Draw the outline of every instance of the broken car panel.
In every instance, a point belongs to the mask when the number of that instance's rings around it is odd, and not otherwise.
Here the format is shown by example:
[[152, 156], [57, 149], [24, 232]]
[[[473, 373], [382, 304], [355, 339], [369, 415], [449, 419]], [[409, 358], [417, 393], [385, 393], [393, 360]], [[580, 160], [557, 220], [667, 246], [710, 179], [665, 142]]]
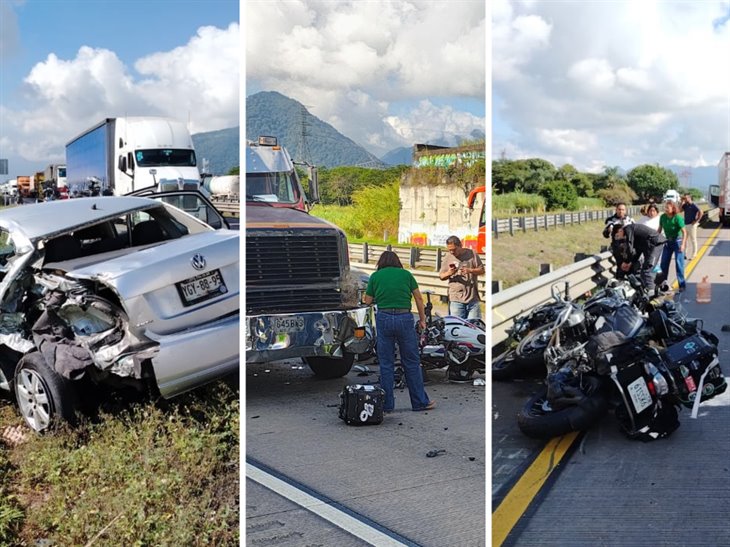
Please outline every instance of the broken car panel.
[[141, 384], [153, 379], [164, 397], [174, 396], [236, 370], [239, 360], [239, 237], [236, 231], [215, 229], [168, 203], [137, 197], [102, 197], [49, 202], [0, 211], [0, 389], [15, 389], [21, 413], [32, 428], [42, 431], [67, 414], [68, 383], [86, 376], [98, 382]]

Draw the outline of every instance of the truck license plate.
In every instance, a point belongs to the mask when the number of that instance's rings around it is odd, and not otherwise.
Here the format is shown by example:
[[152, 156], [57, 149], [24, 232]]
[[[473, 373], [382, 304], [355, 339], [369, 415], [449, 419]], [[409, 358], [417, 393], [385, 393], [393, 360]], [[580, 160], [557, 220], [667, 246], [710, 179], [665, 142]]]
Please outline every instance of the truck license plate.
[[184, 306], [189, 306], [228, 292], [221, 275], [220, 271], [217, 269], [176, 283], [177, 288]]
[[637, 414], [641, 412], [652, 405], [652, 399], [643, 377], [640, 377], [630, 384], [629, 384], [627, 388]]
[[276, 317], [272, 318], [272, 326], [274, 332], [300, 332], [304, 330], [304, 317], [300, 316], [289, 316], [287, 317]]

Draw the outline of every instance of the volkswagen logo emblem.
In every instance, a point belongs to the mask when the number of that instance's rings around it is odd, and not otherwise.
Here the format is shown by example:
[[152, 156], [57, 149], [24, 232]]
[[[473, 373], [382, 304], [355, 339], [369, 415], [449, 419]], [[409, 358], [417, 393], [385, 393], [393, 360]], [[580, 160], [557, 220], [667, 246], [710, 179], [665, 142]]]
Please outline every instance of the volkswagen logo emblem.
[[191, 263], [194, 269], [198, 270], [202, 270], [205, 269], [206, 265], [206, 261], [204, 257], [200, 254], [196, 254], [191, 258]]

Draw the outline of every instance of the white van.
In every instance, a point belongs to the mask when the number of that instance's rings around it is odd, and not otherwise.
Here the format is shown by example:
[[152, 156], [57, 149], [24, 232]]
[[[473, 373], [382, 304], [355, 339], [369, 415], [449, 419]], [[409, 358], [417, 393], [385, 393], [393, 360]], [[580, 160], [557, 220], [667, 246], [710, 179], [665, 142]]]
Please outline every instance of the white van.
[[667, 190], [663, 197], [663, 202], [670, 201], [672, 201], [676, 203], [679, 203], [680, 199], [680, 195], [677, 190], [672, 189], [668, 190]]

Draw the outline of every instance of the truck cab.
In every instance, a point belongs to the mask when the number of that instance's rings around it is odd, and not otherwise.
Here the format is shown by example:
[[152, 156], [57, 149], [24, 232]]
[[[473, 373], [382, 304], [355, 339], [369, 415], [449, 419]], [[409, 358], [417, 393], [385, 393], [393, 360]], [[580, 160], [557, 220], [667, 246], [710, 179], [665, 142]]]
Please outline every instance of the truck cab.
[[374, 318], [372, 307], [360, 303], [359, 276], [350, 271], [347, 241], [344, 232], [336, 226], [308, 214], [308, 209], [317, 197], [316, 176], [310, 183], [310, 198], [305, 194], [293, 162], [287, 152], [274, 137], [262, 137], [247, 145], [245, 190], [246, 198], [246, 306], [245, 333], [246, 362], [255, 363], [301, 357], [317, 376], [328, 378], [341, 377], [349, 372], [356, 354], [367, 352], [373, 346]]

